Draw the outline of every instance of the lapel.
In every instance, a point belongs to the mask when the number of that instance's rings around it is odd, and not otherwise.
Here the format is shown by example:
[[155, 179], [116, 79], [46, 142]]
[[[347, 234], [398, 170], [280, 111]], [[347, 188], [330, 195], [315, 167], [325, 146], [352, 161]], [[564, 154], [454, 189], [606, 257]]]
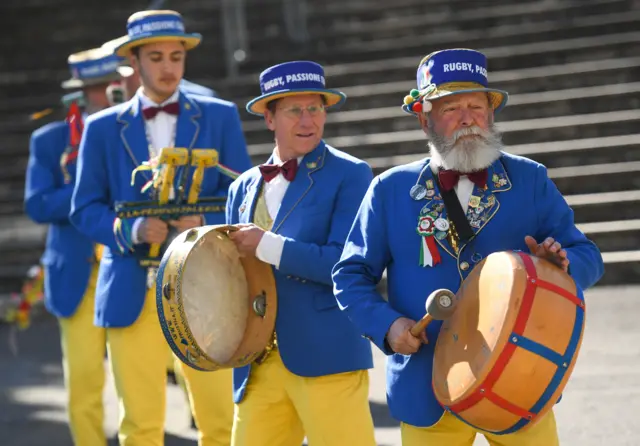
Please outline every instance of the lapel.
[[[178, 117], [176, 125], [176, 131], [174, 147], [179, 148], [186, 148], [191, 151], [198, 138], [200, 131], [200, 124], [198, 120], [201, 116], [201, 110], [198, 104], [189, 98], [181, 92], [179, 96], [180, 111]], [[188, 175], [190, 171], [190, 167], [177, 167], [174, 183], [176, 190], [180, 190], [182, 187], [185, 192], [190, 186], [190, 178], [183, 178], [184, 175]]]
[[[135, 96], [126, 103], [123, 109], [117, 116], [117, 120], [122, 126], [120, 132], [120, 136], [124, 146], [133, 163], [134, 169], [140, 166], [142, 162], [149, 160], [149, 142], [147, 141], [142, 114], [140, 111], [140, 102], [137, 96]], [[145, 182], [151, 179], [151, 175], [147, 170], [140, 173], [145, 177]]]
[[263, 183], [262, 176], [259, 170], [257, 168], [252, 171], [252, 176], [249, 180], [244, 197], [238, 210], [239, 216], [239, 223], [251, 223], [253, 219], [255, 208]]
[[[475, 185], [469, 200], [466, 216], [475, 235], [477, 235], [495, 215], [498, 211], [500, 207], [500, 203], [495, 194], [507, 191], [511, 189], [512, 185], [501, 159], [497, 159], [488, 169], [488, 178], [486, 188], [481, 188]], [[466, 245], [462, 244], [461, 249]]]
[[[466, 216], [473, 231], [477, 235], [495, 215], [501, 206], [495, 194], [511, 190], [511, 182], [500, 159], [497, 159], [488, 169], [488, 180], [486, 188], [481, 188], [475, 185], [469, 200]], [[421, 208], [418, 216], [430, 215], [435, 220], [441, 218], [447, 220], [447, 213], [438, 186], [430, 167], [430, 161], [427, 162], [423, 170], [422, 185], [426, 187], [426, 202], [420, 202]], [[457, 258], [455, 251], [442, 231], [437, 231], [435, 237], [440, 248], [453, 257]], [[461, 244], [458, 248], [458, 252], [462, 251], [466, 244]]]
[[274, 221], [272, 232], [277, 233], [278, 231], [304, 197], [314, 185], [314, 181], [312, 175], [324, 166], [327, 149], [323, 140], [312, 152], [304, 156], [300, 163], [295, 179], [288, 187], [284, 196], [277, 215]]
[[[144, 120], [141, 111], [140, 101], [135, 95], [127, 104], [117, 117], [117, 121], [123, 125], [120, 133], [123, 144], [131, 159], [135, 168], [141, 165], [141, 163], [149, 160], [149, 143], [146, 136]], [[197, 103], [189, 98], [181, 92], [179, 96], [180, 110], [177, 120], [174, 147], [192, 149], [199, 135], [200, 127], [198, 119], [201, 115], [201, 110]], [[179, 186], [181, 179], [189, 170], [181, 167], [177, 169], [174, 185]], [[140, 174], [144, 176], [145, 182], [151, 179], [150, 171], [141, 171]]]
[[[426, 165], [422, 168], [421, 185], [426, 187], [426, 202], [422, 201], [418, 202], [421, 207], [415, 222], [417, 227], [420, 218], [429, 215], [435, 220], [442, 219], [447, 220], [447, 212], [436, 181], [430, 166], [430, 160], [426, 160]], [[442, 250], [454, 258], [457, 258], [455, 251], [446, 237], [447, 231], [436, 231], [435, 236], [436, 241]]]
[[177, 123], [175, 142], [174, 146], [178, 148], [187, 148], [191, 151], [199, 135], [200, 129], [200, 125], [198, 119], [201, 115], [201, 110], [199, 106], [196, 102], [189, 98], [181, 92], [179, 96], [180, 111], [178, 116]]

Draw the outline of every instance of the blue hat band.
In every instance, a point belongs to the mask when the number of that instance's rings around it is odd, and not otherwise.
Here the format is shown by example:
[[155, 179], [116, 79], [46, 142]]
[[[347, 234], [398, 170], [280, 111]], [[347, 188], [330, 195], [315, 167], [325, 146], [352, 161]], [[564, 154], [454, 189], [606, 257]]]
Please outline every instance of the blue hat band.
[[120, 64], [118, 57], [114, 55], [109, 56], [104, 58], [71, 63], [69, 65], [73, 78], [84, 79], [99, 78], [116, 72]]
[[266, 81], [261, 84], [261, 90], [264, 95], [273, 91], [290, 90], [304, 90], [325, 89], [325, 79], [323, 75], [318, 73], [292, 73], [272, 78]]
[[174, 33], [183, 34], [185, 30], [184, 25], [180, 17], [172, 14], [165, 14], [163, 15], [158, 15], [146, 16], [127, 24], [127, 30], [129, 38], [134, 38], [156, 34], [165, 34]]
[[467, 50], [450, 50], [436, 53], [419, 67], [417, 74], [417, 81], [418, 89], [422, 90], [430, 84], [440, 85], [452, 82], [475, 82], [487, 88], [488, 82], [486, 58], [483, 54], [475, 51]]

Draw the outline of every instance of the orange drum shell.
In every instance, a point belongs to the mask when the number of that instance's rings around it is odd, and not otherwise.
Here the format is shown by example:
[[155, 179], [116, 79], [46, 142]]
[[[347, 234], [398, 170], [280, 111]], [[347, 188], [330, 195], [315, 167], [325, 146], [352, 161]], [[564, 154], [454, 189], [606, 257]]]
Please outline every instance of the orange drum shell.
[[[490, 255], [478, 264], [464, 281], [457, 294], [458, 306], [452, 318], [443, 323], [434, 352], [433, 387], [436, 398], [442, 405], [467, 423], [481, 430], [503, 434], [525, 429], [533, 425], [549, 411], [558, 400], [570, 377], [578, 355], [584, 329], [584, 300], [576, 297], [577, 287], [569, 275], [547, 261], [527, 254], [514, 252], [498, 252]], [[556, 364], [522, 346], [530, 346], [528, 339], [549, 349]]]

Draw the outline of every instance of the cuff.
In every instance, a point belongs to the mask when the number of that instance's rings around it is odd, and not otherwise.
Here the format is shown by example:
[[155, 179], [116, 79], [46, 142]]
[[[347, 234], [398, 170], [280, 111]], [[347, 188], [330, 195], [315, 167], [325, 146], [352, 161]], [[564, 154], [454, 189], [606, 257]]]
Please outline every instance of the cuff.
[[143, 221], [144, 221], [144, 217], [138, 217], [134, 222], [132, 226], [131, 232], [131, 236], [133, 244], [139, 244], [143, 243], [143, 242], [139, 240], [138, 231], [139, 233], [139, 228]]
[[284, 246], [285, 238], [277, 234], [270, 232], [265, 232], [256, 249], [256, 257], [262, 261], [274, 265], [278, 270], [280, 263]]

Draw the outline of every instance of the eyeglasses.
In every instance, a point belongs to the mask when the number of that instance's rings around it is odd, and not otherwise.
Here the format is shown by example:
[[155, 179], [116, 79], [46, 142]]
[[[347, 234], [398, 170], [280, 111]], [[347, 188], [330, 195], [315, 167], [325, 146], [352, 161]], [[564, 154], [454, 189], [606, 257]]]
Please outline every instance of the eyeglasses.
[[308, 112], [311, 117], [317, 117], [325, 112], [325, 105], [311, 105], [303, 108], [296, 106], [288, 108], [278, 109], [281, 111], [287, 116], [294, 119], [300, 119], [302, 116], [305, 110]]

